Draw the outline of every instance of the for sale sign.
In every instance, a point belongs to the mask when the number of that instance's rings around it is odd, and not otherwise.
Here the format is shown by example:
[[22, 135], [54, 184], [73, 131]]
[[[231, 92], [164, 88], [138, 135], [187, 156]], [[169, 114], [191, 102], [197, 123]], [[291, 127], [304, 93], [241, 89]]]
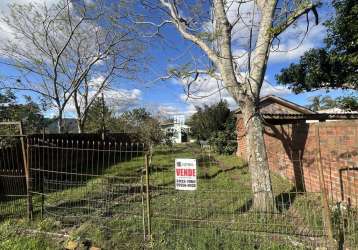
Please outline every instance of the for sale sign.
[[197, 182], [196, 159], [175, 159], [175, 181], [176, 189], [179, 190], [196, 190], [197, 186]]

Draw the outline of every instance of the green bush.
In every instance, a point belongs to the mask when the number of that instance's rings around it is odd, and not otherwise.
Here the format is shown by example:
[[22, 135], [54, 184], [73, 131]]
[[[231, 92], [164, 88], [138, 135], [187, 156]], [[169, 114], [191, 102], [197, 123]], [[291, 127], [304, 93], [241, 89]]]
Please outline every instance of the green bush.
[[236, 118], [234, 112], [230, 111], [227, 102], [223, 101], [218, 103], [210, 106], [196, 107], [197, 111], [189, 120], [188, 124], [191, 128], [191, 136], [198, 140], [207, 140], [217, 153], [222, 154], [233, 154], [236, 150], [237, 145], [236, 138]]
[[234, 139], [230, 138], [232, 136], [226, 131], [220, 131], [218, 132], [213, 134], [211, 138], [209, 140], [209, 144], [214, 148], [215, 152], [219, 153], [220, 154], [230, 155], [236, 152], [237, 144], [236, 140], [232, 140]]

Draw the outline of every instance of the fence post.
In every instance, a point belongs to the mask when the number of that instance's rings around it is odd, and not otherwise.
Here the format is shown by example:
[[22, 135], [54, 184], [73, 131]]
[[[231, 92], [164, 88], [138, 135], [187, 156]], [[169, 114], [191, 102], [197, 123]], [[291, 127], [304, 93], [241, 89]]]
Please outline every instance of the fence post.
[[[39, 178], [41, 182], [40, 187], [41, 185], [41, 219], [45, 218], [44, 217], [44, 204], [45, 200], [44, 191], [45, 193], [44, 186], [44, 182], [45, 180], [44, 175], [44, 171], [41, 171], [41, 177]], [[45, 141], [45, 128], [43, 128], [42, 134], [42, 138], [43, 144]], [[47, 160], [45, 161], [49, 162], [49, 156], [47, 156]]]
[[25, 146], [24, 137], [22, 124], [20, 121], [19, 126], [20, 138], [22, 150], [23, 159], [24, 163], [24, 167], [26, 180], [27, 198], [27, 211], [28, 219], [32, 220], [32, 214], [33, 210], [32, 205], [32, 198], [30, 190], [31, 186], [30, 174], [29, 165], [29, 146], [27, 142], [26, 148], [25, 150]]
[[146, 185], [146, 200], [147, 218], [147, 229], [148, 239], [151, 240], [151, 216], [150, 199], [150, 195], [149, 178], [149, 165], [148, 154], [145, 154], [145, 165]]
[[315, 125], [315, 133], [317, 149], [316, 158], [317, 156], [317, 164], [319, 175], [319, 180], [321, 196], [323, 208], [323, 219], [325, 228], [330, 244], [335, 244], [335, 241], [333, 235], [333, 230], [331, 212], [329, 206], [328, 196], [327, 191], [325, 185], [324, 171], [323, 171], [321, 154], [320, 143], [320, 134], [319, 129], [320, 123], [318, 122], [316, 127]]
[[144, 197], [145, 195], [143, 181], [143, 177], [144, 169], [142, 169], [141, 176], [141, 194], [142, 198], [141, 196], [142, 208], [142, 218], [143, 232], [144, 242], [146, 239], [146, 227], [145, 210], [145, 206], [144, 202], [145, 198]]

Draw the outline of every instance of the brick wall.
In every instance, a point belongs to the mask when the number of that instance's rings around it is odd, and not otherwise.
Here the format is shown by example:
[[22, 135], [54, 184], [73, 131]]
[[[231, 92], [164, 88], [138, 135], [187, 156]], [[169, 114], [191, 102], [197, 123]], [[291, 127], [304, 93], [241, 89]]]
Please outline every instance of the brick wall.
[[[317, 138], [315, 133], [318, 123], [301, 123], [297, 124], [273, 125], [265, 127], [265, 141], [269, 164], [271, 170], [287, 178], [295, 184], [298, 190], [310, 192], [317, 192], [320, 190], [317, 166]], [[342, 201], [357, 205], [358, 203], [358, 121], [349, 120], [343, 121], [325, 122], [319, 124], [319, 136], [321, 153], [321, 157], [326, 187], [332, 200], [337, 201]], [[247, 158], [246, 144], [242, 119], [239, 118], [237, 124], [238, 132], [238, 149], [237, 154], [243, 158]]]

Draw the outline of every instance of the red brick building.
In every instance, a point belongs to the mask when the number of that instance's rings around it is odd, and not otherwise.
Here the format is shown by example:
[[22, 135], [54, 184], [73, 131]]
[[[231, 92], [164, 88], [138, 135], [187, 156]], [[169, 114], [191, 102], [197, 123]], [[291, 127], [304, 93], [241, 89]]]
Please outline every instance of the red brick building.
[[[317, 152], [320, 152], [325, 184], [332, 201], [342, 201], [351, 204], [358, 204], [358, 114], [352, 113], [348, 114], [319, 114], [306, 108], [283, 99], [276, 96], [268, 96], [261, 99], [260, 106], [260, 112], [265, 122], [265, 141], [269, 164], [271, 170], [289, 179], [296, 187], [298, 191], [319, 192], [320, 190], [318, 170], [318, 157]], [[245, 127], [240, 112], [237, 112], [237, 121], [238, 147], [237, 154], [245, 159], [247, 155], [246, 146]]]

